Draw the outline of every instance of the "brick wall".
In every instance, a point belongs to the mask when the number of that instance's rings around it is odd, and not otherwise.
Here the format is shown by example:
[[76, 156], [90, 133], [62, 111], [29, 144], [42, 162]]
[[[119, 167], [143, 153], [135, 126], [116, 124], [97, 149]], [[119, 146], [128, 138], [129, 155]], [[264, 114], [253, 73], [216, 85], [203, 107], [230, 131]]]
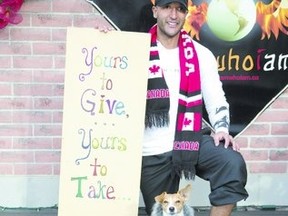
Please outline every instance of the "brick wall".
[[0, 175], [59, 175], [60, 160], [63, 98], [65, 65], [66, 27], [70, 26], [81, 27], [94, 27], [106, 21], [84, 0], [26, 0], [21, 9], [21, 13], [24, 19], [19, 25], [10, 25], [0, 31], [0, 145]]
[[[10, 25], [4, 29], [0, 30], [0, 147], [0, 175], [59, 175], [61, 144], [61, 132], [65, 62], [65, 49], [66, 27], [70, 26], [83, 27], [93, 27], [104, 24], [105, 20], [84, 0], [26, 0], [21, 9], [24, 19], [19, 25]], [[250, 173], [288, 173], [288, 91], [286, 90], [248, 128], [237, 140], [242, 145], [242, 152], [248, 164]]]
[[242, 144], [242, 152], [247, 162], [250, 173], [288, 173], [288, 88], [258, 117], [249, 128], [243, 132], [237, 141]]

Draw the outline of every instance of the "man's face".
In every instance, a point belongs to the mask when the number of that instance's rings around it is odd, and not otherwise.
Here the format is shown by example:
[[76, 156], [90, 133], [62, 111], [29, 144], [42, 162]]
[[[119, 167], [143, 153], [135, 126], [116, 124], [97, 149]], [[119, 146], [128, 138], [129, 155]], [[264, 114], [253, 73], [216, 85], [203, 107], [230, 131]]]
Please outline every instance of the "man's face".
[[172, 3], [162, 6], [157, 6], [153, 7], [153, 14], [157, 21], [158, 29], [161, 31], [157, 34], [162, 34], [170, 38], [175, 36], [179, 33], [182, 28], [184, 24], [187, 13], [187, 9], [183, 6], [181, 4], [174, 2], [176, 3]]

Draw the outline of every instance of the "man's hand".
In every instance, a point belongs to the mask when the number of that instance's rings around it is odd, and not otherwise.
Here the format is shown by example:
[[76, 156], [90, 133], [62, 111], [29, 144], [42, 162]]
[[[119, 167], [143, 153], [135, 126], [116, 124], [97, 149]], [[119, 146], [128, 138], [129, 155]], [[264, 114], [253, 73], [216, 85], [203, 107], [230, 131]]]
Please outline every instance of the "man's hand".
[[224, 147], [227, 148], [228, 148], [229, 145], [231, 145], [233, 149], [234, 150], [239, 152], [240, 151], [240, 147], [239, 146], [233, 138], [232, 136], [227, 133], [223, 132], [218, 132], [212, 135], [212, 136], [214, 140], [216, 146], [219, 146], [220, 141], [224, 142]]
[[102, 32], [106, 33], [110, 31], [115, 30], [114, 28], [105, 26], [96, 26], [95, 28], [99, 30], [101, 32]]

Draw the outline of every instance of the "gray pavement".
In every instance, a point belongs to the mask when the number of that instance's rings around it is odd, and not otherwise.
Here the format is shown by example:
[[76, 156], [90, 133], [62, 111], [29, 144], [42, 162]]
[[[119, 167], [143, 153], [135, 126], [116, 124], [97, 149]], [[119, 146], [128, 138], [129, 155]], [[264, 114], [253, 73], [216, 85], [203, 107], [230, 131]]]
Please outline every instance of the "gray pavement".
[[[258, 207], [240, 207], [242, 208], [238, 208], [233, 211], [232, 216], [288, 216], [288, 207], [266, 207], [262, 208]], [[14, 209], [4, 208], [0, 209], [0, 216], [57, 216], [58, 210], [57, 212], [57, 207], [52, 207], [54, 208], [32, 209], [23, 209], [19, 208]], [[209, 214], [209, 209], [207, 208], [202, 208], [204, 207], [199, 208], [195, 207], [195, 216], [208, 216]], [[143, 208], [139, 208], [139, 212], [138, 216], [147, 216]]]

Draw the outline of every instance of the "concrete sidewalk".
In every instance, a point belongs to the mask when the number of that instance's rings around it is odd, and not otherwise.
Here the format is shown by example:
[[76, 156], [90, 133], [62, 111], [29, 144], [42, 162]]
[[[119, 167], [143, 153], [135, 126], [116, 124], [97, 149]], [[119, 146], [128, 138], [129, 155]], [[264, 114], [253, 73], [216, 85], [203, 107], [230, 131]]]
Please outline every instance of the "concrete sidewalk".
[[[232, 216], [288, 216], [288, 207], [268, 208], [256, 208], [253, 207], [249, 208], [240, 208], [233, 211]], [[58, 211], [56, 207], [55, 208], [33, 209], [10, 209], [2, 208], [0, 211], [0, 216], [57, 216]], [[208, 208], [197, 208], [196, 206], [195, 211], [195, 216], [209, 216], [209, 212]], [[143, 208], [139, 208], [139, 212], [138, 216], [147, 216]]]

